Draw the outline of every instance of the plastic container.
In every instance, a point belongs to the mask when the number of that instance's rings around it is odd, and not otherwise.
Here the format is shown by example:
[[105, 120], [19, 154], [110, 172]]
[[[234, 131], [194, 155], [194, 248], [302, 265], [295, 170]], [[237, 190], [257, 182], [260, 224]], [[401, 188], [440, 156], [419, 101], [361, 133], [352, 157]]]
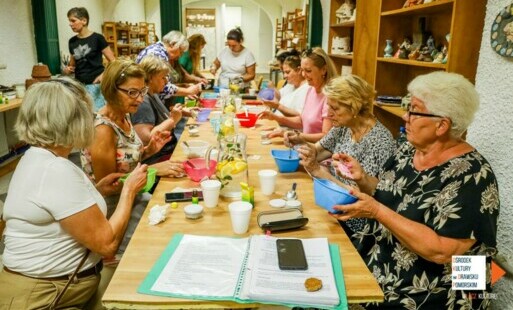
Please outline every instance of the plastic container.
[[182, 141], [181, 146], [187, 158], [193, 158], [204, 157], [205, 155], [206, 150], [210, 147], [210, 143], [202, 140], [191, 140], [187, 142], [188, 146], [186, 145], [185, 145]]
[[186, 218], [191, 219], [197, 219], [201, 217], [202, 217], [203, 210], [203, 206], [196, 204], [190, 204], [184, 207], [184, 211]]
[[406, 142], [407, 142], [407, 137], [406, 130], [404, 126], [401, 126], [399, 132], [399, 134], [396, 140], [398, 145], [399, 146]]
[[258, 94], [258, 97], [262, 98], [263, 100], [270, 101], [274, 99], [274, 89], [269, 88], [265, 88], [261, 90], [260, 90]]
[[327, 210], [331, 213], [341, 213], [338, 211], [333, 209], [333, 205], [339, 205], [350, 204], [356, 202], [357, 198], [352, 195], [345, 189], [330, 181], [326, 179], [320, 179], [314, 178], [314, 189], [315, 203], [319, 206]]
[[210, 92], [206, 92], [202, 94], [202, 99], [217, 99], [219, 96], [219, 94], [217, 93]]
[[298, 152], [294, 150], [271, 150], [271, 154], [275, 161], [278, 168], [279, 172], [284, 173], [294, 172], [298, 170], [300, 160], [298, 156]]
[[199, 122], [206, 122], [211, 111], [211, 109], [201, 109], [198, 113], [196, 117], [196, 121]]
[[247, 113], [247, 116], [245, 112], [241, 112], [236, 114], [237, 119], [239, 119], [239, 122], [241, 126], [246, 127], [254, 127], [258, 119], [258, 115], [254, 113]]
[[185, 102], [185, 106], [188, 107], [195, 107], [197, 105], [197, 101], [194, 99], [186, 99]]
[[[208, 178], [215, 174], [217, 161], [213, 160], [210, 160], [209, 167], [206, 167], [206, 160], [203, 158], [195, 158], [184, 162], [183, 165], [186, 173], [192, 181], [197, 182], [201, 181], [204, 178]], [[192, 165], [188, 163], [189, 161]]]
[[[148, 192], [153, 186], [156, 180], [157, 169], [155, 168], [151, 168], [151, 167], [147, 169], [147, 180], [146, 185], [138, 192], [141, 193]], [[119, 179], [123, 184], [130, 174], [130, 172]]]
[[213, 98], [201, 98], [200, 101], [201, 106], [205, 108], [213, 108], [215, 107], [217, 103], [217, 99]]

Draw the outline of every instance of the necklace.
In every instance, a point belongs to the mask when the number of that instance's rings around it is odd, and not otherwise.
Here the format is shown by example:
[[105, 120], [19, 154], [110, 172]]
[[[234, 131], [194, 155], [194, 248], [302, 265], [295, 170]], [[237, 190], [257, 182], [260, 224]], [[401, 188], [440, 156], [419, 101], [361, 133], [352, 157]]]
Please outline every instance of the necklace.
[[366, 126], [363, 131], [359, 134], [356, 133], [351, 130], [351, 139], [353, 143], [359, 143], [368, 132], [373, 128], [374, 124], [373, 120], [372, 122], [371, 120]]

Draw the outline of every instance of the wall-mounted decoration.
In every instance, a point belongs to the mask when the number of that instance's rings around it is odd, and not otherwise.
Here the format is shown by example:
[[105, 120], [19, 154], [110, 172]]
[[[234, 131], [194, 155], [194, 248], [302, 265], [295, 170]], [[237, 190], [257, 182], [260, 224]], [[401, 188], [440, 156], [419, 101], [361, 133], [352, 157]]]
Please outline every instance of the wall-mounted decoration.
[[491, 38], [491, 46], [495, 52], [502, 56], [507, 57], [513, 57], [513, 3], [512, 3], [500, 11], [496, 17], [492, 25]]

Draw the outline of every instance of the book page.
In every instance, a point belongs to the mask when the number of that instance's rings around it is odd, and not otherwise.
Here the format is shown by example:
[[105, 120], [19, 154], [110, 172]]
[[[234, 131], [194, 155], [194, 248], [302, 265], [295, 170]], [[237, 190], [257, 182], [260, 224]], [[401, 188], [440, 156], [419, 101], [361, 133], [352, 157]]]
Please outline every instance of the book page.
[[225, 238], [188, 235], [184, 235], [179, 245], [155, 282], [151, 289], [157, 291], [179, 295], [190, 296], [224, 298], [228, 297], [233, 298], [243, 260], [248, 246], [248, 238]]
[[[308, 270], [280, 270], [278, 264], [276, 238], [267, 236], [253, 236], [250, 245], [250, 252], [244, 281], [239, 298], [251, 300], [319, 306], [335, 306], [339, 304], [339, 297], [332, 267], [328, 243], [326, 238], [301, 239], [303, 244], [308, 263]], [[322, 288], [315, 292], [307, 292], [304, 286], [304, 281], [310, 277], [314, 277], [322, 280]]]

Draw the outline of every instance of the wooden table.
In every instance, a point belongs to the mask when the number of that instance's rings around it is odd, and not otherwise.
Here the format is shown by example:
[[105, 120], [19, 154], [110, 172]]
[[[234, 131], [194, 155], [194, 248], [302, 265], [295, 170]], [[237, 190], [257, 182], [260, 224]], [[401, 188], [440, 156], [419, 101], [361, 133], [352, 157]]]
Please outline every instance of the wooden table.
[[[233, 235], [227, 207], [229, 200], [221, 198], [218, 206], [211, 209], [205, 208], [203, 217], [197, 220], [189, 220], [184, 217], [183, 208], [187, 203], [180, 203], [177, 209], [169, 209], [168, 217], [166, 221], [155, 226], [148, 225], [148, 212], [153, 205], [164, 203], [164, 194], [177, 186], [185, 188], [199, 187], [198, 183], [194, 183], [187, 178], [175, 179], [166, 178], [160, 181], [147, 208], [109, 285], [102, 299], [103, 304], [109, 309], [138, 309], [215, 308], [239, 308], [258, 307], [258, 304], [242, 304], [226, 301], [211, 301], [191, 300], [145, 295], [136, 293], [138, 287], [161, 254], [175, 233], [184, 233], [202, 235]], [[275, 193], [271, 196], [265, 196], [260, 192], [257, 171], [266, 168], [277, 169], [273, 159], [270, 155], [270, 150], [276, 148], [284, 148], [283, 142], [276, 138], [271, 145], [264, 145], [260, 143], [259, 130], [274, 124], [260, 119], [255, 129], [241, 128], [240, 132], [247, 134], [247, 148], [249, 172], [249, 184], [255, 186], [255, 207], [250, 224], [249, 232], [243, 236], [263, 233], [257, 224], [257, 215], [260, 211], [269, 210], [268, 200], [282, 197], [290, 189], [293, 182], [297, 182], [297, 193], [303, 205], [304, 216], [309, 218], [309, 223], [302, 229], [274, 234], [278, 236], [307, 238], [314, 237], [328, 237], [329, 242], [339, 244], [347, 296], [349, 303], [383, 301], [383, 293], [343, 230], [335, 219], [329, 216], [325, 210], [315, 205], [313, 194], [313, 184], [311, 178], [302, 170], [293, 173], [279, 174]], [[209, 122], [199, 125], [200, 137], [190, 138], [186, 129], [180, 139], [201, 139], [215, 144], [215, 139]], [[177, 146], [172, 159], [185, 160], [181, 146]]]

